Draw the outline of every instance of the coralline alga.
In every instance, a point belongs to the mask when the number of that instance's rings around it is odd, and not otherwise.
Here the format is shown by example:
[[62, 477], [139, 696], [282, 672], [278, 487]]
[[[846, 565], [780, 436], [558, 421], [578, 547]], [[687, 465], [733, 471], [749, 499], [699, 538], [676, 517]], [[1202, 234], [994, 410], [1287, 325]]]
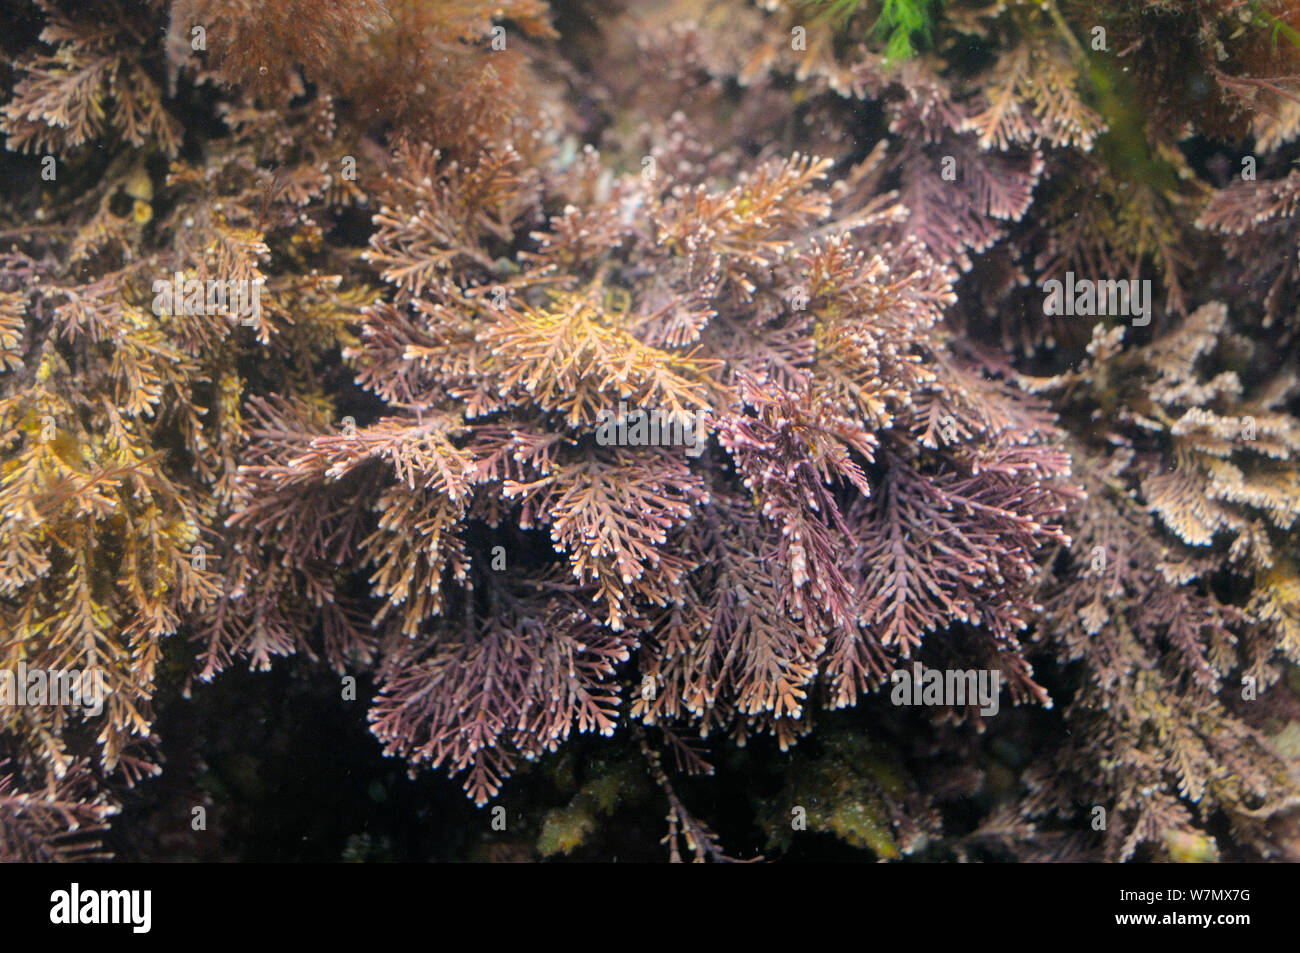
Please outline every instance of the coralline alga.
[[[453, 856], [628, 856], [646, 842], [680, 860], [843, 848], [864, 859], [1294, 859], [1297, 760], [1267, 739], [1297, 714], [1283, 667], [1300, 662], [1300, 475], [1295, 366], [1300, 276], [1296, 5], [1200, 0], [1174, 16], [1158, 3], [939, 4], [682, 0], [606, 4], [594, 19], [580, 0], [149, 1], [128, 5], [26, 0], [5, 10], [0, 228], [0, 668], [76, 669], [90, 653], [104, 674], [103, 712], [0, 704], [0, 845], [16, 859], [94, 858], [125, 791], [152, 774], [161, 819], [199, 798], [200, 733], [180, 727], [159, 738], [156, 705], [211, 712], [233, 667], [285, 671], [390, 755], [458, 777], [474, 805], [509, 808], [514, 829], [441, 841]], [[565, 780], [554, 759], [590, 743], [601, 769]], [[141, 857], [157, 844], [139, 809], [120, 834]], [[214, 823], [238, 824], [247, 796], [211, 796]], [[369, 857], [350, 827], [324, 854]], [[889, 704], [906, 682], [923, 705]], [[403, 848], [397, 822], [373, 842]]]

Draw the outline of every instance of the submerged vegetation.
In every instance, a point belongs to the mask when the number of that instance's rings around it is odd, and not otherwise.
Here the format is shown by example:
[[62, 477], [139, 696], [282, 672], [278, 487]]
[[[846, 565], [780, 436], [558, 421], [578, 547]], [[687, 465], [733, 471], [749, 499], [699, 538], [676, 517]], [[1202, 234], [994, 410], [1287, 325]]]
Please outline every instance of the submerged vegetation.
[[[931, 43], [934, 31], [935, 12], [941, 5], [941, 0], [883, 0], [867, 35], [884, 44], [884, 61], [888, 63], [908, 59], [916, 55], [918, 45], [925, 47]], [[824, 8], [820, 13], [823, 18], [837, 24], [842, 29], [846, 28], [855, 15], [864, 9], [875, 7], [864, 0], [810, 0], [815, 4], [821, 4]]]
[[[1300, 7], [1277, 0], [1081, 3], [878, 0], [551, 0], [23, 1], [0, 12], [0, 176], [0, 672], [102, 671], [104, 704], [41, 704], [0, 692], [0, 859], [248, 857], [257, 838], [240, 813], [267, 806], [273, 756], [333, 746], [284, 712], [332, 712], [319, 723], [362, 727], [416, 779], [404, 783], [368, 761], [354, 808], [388, 819], [319, 838], [333, 857], [754, 859], [793, 856], [950, 860], [1300, 859], [1300, 556], [1294, 527], [1300, 514]], [[992, 673], [999, 705], [928, 688], [900, 704], [898, 678], [923, 666], [956, 683]], [[414, 785], [459, 826], [398, 815]], [[1069, 289], [1067, 309], [1045, 307], [1050, 283]], [[469, 798], [446, 807], [447, 774]]]

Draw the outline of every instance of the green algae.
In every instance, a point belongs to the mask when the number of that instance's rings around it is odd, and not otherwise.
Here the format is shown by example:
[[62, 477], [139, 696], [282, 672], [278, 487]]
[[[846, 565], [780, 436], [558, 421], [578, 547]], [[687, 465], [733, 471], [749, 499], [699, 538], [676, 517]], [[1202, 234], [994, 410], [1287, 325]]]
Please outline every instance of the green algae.
[[[537, 842], [537, 851], [544, 857], [568, 855], [588, 843], [592, 835], [602, 826], [600, 822], [629, 803], [639, 802], [646, 795], [644, 777], [634, 770], [630, 761], [594, 761], [588, 777], [566, 806], [549, 811], [545, 817]], [[557, 771], [572, 778], [574, 766], [571, 762], [560, 765]]]
[[789, 851], [805, 822], [807, 831], [828, 834], [853, 847], [869, 850], [880, 859], [899, 859], [905, 851], [896, 836], [893, 821], [906, 790], [901, 768], [889, 752], [859, 731], [845, 730], [827, 733], [819, 758], [800, 748], [792, 754], [790, 769], [785, 774], [785, 785], [777, 796], [759, 801], [759, 822], [767, 833], [769, 846]]

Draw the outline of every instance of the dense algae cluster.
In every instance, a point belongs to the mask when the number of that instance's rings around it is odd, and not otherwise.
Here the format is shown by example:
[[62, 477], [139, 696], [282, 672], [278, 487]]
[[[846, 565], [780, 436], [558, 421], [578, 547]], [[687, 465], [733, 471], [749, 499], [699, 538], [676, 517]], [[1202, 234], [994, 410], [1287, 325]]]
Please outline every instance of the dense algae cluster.
[[1300, 860], [1300, 386], [1300, 7], [1285, 0], [982, 3], [975, 0], [456, 0], [21, 0], [0, 12], [0, 440], [0, 859], [467, 859]]

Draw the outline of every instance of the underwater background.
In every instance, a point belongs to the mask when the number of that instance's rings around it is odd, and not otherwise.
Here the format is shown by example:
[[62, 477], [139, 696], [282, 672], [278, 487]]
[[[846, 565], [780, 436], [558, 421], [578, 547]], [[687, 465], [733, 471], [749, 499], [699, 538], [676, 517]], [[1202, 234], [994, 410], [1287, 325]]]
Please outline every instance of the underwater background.
[[1271, 861], [1300, 859], [1300, 7], [1290, 0], [496, 0], [3, 0], [0, 30], [0, 861]]

